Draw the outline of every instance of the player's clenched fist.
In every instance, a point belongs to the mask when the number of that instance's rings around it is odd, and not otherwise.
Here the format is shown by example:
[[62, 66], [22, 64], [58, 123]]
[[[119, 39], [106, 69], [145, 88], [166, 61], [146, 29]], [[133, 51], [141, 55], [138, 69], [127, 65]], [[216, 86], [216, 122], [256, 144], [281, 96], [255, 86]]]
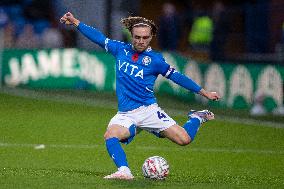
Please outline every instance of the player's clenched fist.
[[73, 25], [78, 26], [80, 22], [79, 20], [74, 17], [72, 13], [68, 12], [62, 16], [60, 20], [60, 22], [65, 24], [68, 25]]

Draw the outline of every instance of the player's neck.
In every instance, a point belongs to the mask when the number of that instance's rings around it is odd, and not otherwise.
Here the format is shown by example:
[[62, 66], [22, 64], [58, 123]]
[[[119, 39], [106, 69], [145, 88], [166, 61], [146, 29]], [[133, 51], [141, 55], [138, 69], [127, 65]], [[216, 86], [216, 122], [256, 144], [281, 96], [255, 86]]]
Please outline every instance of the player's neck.
[[148, 47], [141, 51], [137, 50], [132, 44], [132, 50], [133, 50], [138, 53], [142, 53], [148, 49], [149, 47], [150, 46], [146, 46]]

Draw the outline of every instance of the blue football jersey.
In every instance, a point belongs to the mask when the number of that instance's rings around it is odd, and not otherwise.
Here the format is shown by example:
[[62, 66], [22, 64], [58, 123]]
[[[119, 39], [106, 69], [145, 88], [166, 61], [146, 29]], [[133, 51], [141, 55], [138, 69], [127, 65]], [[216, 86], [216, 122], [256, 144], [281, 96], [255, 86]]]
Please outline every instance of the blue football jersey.
[[154, 95], [154, 84], [159, 74], [165, 74], [170, 66], [166, 63], [164, 59], [160, 53], [155, 52], [149, 47], [144, 51], [140, 53], [135, 52], [132, 46], [133, 45], [113, 40], [107, 38], [105, 41], [105, 49], [113, 55], [116, 59], [116, 92], [118, 100], [118, 107], [119, 111], [129, 111], [137, 108], [143, 105], [148, 105], [156, 103], [156, 99]]
[[170, 67], [166, 62], [161, 54], [154, 51], [149, 47], [144, 51], [140, 53], [136, 52], [131, 44], [109, 39], [98, 30], [80, 22], [78, 30], [89, 39], [97, 44], [113, 55], [116, 59], [116, 93], [118, 100], [118, 110], [122, 112], [130, 111], [144, 105], [149, 105], [157, 102], [153, 90], [155, 81], [160, 73], [161, 74], [179, 85], [193, 92], [198, 93], [201, 89], [201, 87], [188, 77], [175, 71], [175, 69]]

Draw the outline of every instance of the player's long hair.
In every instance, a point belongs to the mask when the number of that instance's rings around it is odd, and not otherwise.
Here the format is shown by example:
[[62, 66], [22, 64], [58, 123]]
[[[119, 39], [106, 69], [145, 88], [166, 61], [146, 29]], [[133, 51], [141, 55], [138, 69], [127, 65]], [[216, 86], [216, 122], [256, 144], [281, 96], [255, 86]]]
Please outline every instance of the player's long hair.
[[121, 22], [122, 25], [132, 33], [133, 26], [134, 27], [143, 26], [147, 26], [151, 27], [151, 31], [153, 36], [155, 36], [157, 32], [157, 27], [153, 21], [145, 18], [143, 17], [134, 16], [130, 16], [126, 18], [122, 18], [120, 22]]

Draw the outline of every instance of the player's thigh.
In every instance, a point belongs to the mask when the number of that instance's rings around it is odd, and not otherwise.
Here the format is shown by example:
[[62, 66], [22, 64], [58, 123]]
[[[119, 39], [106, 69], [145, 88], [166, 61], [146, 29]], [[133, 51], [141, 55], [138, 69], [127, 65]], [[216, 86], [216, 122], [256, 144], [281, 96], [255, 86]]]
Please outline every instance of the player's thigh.
[[184, 129], [185, 128], [180, 127], [180, 126], [176, 124], [168, 128], [160, 133], [163, 137], [165, 137], [174, 142], [180, 145], [186, 145], [190, 143], [190, 138], [187, 133]]

